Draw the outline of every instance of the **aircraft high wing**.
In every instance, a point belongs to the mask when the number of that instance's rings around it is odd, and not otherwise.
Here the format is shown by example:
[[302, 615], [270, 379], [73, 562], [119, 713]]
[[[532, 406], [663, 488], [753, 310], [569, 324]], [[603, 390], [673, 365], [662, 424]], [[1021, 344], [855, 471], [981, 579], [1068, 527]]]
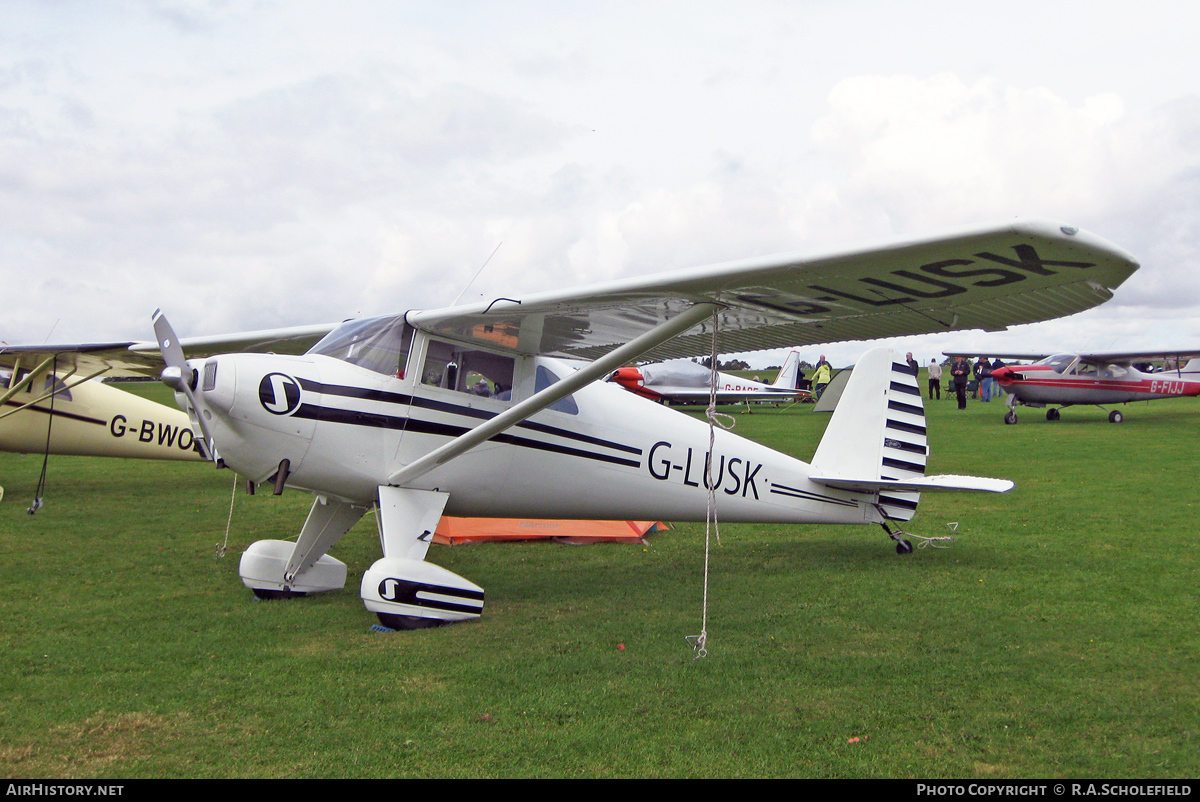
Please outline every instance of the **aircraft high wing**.
[[[1006, 366], [992, 370], [991, 375], [1007, 393], [1005, 424], [1018, 423], [1017, 406], [1047, 407], [1046, 420], [1060, 420], [1062, 408], [1079, 405], [1093, 405], [1102, 408], [1106, 405], [1200, 395], [1200, 349], [1181, 351], [1157, 351], [1072, 354], [995, 354], [1000, 359], [1034, 360], [1033, 364]], [[1143, 372], [1134, 365], [1161, 360], [1174, 360], [1176, 367], [1158, 372]], [[1123, 422], [1123, 412], [1107, 409], [1111, 423]], [[969, 356], [946, 352], [947, 356]]]
[[364, 573], [360, 592], [366, 606], [390, 626], [420, 627], [479, 617], [484, 590], [424, 558], [440, 515], [488, 517], [703, 520], [711, 504], [722, 521], [881, 524], [904, 553], [913, 547], [887, 524], [912, 519], [922, 491], [957, 489], [1004, 491], [1012, 483], [971, 477], [924, 475], [928, 452], [921, 395], [909, 367], [893, 352], [877, 348], [859, 360], [811, 465], [637, 397], [601, 379], [629, 362], [708, 355], [716, 349], [729, 352], [974, 328], [991, 330], [1079, 312], [1103, 302], [1138, 267], [1131, 255], [1093, 235], [1047, 221], [1019, 221], [888, 242], [848, 251], [760, 258], [565, 291], [344, 322], [302, 355], [211, 351], [212, 340], [179, 340], [161, 313], [154, 314], [158, 362], [140, 345], [14, 348], [0, 353], [0, 362], [43, 371], [48, 360], [88, 373], [98, 370], [146, 372], [165, 364], [161, 375], [188, 413], [213, 459], [255, 482], [310, 491], [317, 497], [296, 542], [259, 540], [241, 557], [242, 582], [262, 596], [287, 596], [342, 588], [347, 567], [327, 553], [367, 509], [376, 508], [384, 557]]
[[[147, 375], [158, 376], [164, 366], [159, 344], [153, 341], [120, 341], [79, 344], [0, 346], [0, 366], [20, 374], [38, 376], [51, 369], [66, 382], [78, 382], [101, 376], [114, 377]], [[301, 355], [340, 324], [329, 323], [202, 337], [183, 338], [179, 343], [188, 357], [205, 357], [223, 353], [245, 352]]]

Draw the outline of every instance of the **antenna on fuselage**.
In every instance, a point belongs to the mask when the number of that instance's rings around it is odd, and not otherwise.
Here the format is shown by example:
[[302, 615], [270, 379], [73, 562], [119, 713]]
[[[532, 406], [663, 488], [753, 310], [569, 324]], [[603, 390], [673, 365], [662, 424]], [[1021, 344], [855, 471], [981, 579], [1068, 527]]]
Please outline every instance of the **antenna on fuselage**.
[[492, 259], [503, 243], [501, 240], [492, 252], [477, 271], [472, 278], [464, 287], [457, 297], [456, 297], [450, 306], [456, 306], [459, 302], [465, 293], [478, 277], [486, 266]]

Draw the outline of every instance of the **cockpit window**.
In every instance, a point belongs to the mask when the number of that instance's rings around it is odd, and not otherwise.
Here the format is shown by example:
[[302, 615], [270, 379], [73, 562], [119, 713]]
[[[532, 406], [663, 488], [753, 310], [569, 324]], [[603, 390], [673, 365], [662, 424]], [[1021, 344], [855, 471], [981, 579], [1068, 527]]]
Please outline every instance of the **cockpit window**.
[[411, 330], [404, 322], [403, 315], [349, 321], [337, 327], [308, 351], [309, 355], [325, 355], [387, 375], [402, 377], [411, 339]]
[[1052, 367], [1057, 373], [1062, 374], [1072, 366], [1078, 357], [1070, 354], [1058, 354], [1047, 358], [1034, 363], [1038, 365], [1046, 365]]
[[429, 340], [420, 382], [424, 384], [504, 401], [511, 400], [515, 362], [514, 358], [437, 340]]

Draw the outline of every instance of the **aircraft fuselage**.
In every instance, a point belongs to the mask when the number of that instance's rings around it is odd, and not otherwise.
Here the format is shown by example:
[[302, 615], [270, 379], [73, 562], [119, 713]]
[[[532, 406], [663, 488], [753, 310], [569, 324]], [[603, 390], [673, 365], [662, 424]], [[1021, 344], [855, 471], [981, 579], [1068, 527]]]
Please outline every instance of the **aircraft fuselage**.
[[1001, 387], [1025, 404], [1088, 405], [1113, 404], [1175, 397], [1200, 395], [1200, 381], [1184, 378], [1174, 371], [1148, 375], [1130, 367], [1111, 366], [1080, 373], [1078, 365], [1060, 374], [1050, 365], [1035, 365], [1006, 367], [993, 372]]
[[[561, 376], [572, 369], [568, 362], [542, 357], [517, 358], [509, 398], [487, 397], [419, 382], [420, 370], [402, 379], [323, 355], [290, 356], [231, 354], [191, 363], [200, 376], [214, 374], [199, 393], [221, 460], [237, 472], [259, 483], [273, 479], [283, 459], [289, 460], [287, 485], [362, 505], [372, 504], [392, 473], [533, 393], [533, 377], [540, 368]], [[709, 424], [640, 398], [608, 383], [595, 383], [571, 395], [571, 411], [547, 409], [421, 477], [409, 486], [449, 493], [445, 514], [492, 517], [704, 520], [708, 498], [705, 458], [709, 441]], [[882, 521], [872, 495], [834, 489], [810, 482], [808, 464], [718, 428], [712, 470], [720, 521], [867, 523]]]

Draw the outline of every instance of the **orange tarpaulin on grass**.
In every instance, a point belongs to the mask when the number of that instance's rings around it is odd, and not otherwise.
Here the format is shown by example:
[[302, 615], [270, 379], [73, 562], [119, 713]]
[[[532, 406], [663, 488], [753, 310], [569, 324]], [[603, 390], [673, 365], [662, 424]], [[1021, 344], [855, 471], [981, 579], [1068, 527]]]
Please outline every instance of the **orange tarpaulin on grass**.
[[651, 521], [611, 521], [481, 518], [462, 518], [443, 516], [438, 524], [434, 537], [435, 544], [451, 545], [474, 542], [552, 538], [560, 542], [579, 544], [606, 541], [641, 541], [646, 535], [671, 528], [666, 523]]

